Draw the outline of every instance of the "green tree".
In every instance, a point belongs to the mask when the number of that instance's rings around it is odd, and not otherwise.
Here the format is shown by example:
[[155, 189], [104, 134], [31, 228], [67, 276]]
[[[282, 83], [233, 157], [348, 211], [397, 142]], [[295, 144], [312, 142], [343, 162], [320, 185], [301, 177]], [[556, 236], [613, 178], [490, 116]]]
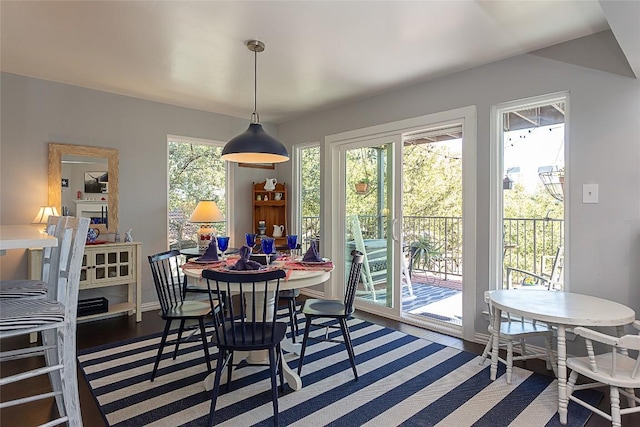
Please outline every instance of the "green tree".
[[[225, 195], [226, 177], [226, 163], [220, 159], [222, 147], [176, 141], [170, 141], [169, 146], [168, 158], [169, 178], [169, 227], [170, 245], [180, 244], [184, 241], [195, 241], [195, 235], [198, 225], [189, 223], [188, 220], [199, 200], [215, 200], [222, 212], [226, 213], [226, 199]], [[227, 232], [221, 226], [219, 226], [219, 232]]]

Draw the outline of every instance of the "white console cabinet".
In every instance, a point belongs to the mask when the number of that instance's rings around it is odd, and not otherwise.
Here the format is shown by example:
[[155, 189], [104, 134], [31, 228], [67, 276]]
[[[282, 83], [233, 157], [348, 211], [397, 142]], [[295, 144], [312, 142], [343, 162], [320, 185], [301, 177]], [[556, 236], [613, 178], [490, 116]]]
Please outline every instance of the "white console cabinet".
[[[137, 322], [142, 321], [141, 302], [141, 243], [135, 242], [111, 243], [93, 245], [86, 245], [84, 253], [80, 281], [80, 292], [79, 299], [82, 299], [82, 291], [84, 290], [117, 286], [127, 286], [127, 299], [123, 302], [113, 303], [109, 302], [107, 313], [102, 313], [79, 317], [83, 319], [97, 318], [119, 313], [127, 313], [131, 315], [135, 313]], [[42, 249], [30, 249], [28, 259], [29, 277], [33, 279], [40, 277], [42, 257]]]

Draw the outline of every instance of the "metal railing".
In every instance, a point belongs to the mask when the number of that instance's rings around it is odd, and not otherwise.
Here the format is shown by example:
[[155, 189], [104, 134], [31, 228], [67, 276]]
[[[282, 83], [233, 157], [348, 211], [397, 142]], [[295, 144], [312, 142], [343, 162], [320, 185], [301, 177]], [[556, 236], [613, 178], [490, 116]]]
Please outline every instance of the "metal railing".
[[[504, 265], [529, 271], [538, 274], [551, 272], [543, 270], [550, 267], [549, 263], [545, 263], [545, 258], [554, 256], [559, 246], [564, 246], [564, 220], [548, 218], [504, 218], [503, 223]], [[436, 244], [440, 253], [438, 258], [427, 271], [444, 276], [462, 276], [462, 217], [426, 216], [405, 216], [403, 224], [403, 245], [409, 249], [412, 243], [426, 236]], [[359, 216], [364, 239], [377, 239], [386, 237], [387, 218], [383, 216]], [[320, 217], [303, 217], [303, 245], [311, 238], [320, 235]], [[347, 240], [353, 240], [349, 230], [347, 234]]]

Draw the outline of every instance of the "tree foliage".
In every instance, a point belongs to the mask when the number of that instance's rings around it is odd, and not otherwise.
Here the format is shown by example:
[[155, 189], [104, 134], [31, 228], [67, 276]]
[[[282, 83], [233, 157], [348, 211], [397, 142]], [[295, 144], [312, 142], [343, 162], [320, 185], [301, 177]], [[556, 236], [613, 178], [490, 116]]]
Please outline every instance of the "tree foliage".
[[168, 157], [169, 179], [169, 226], [170, 244], [187, 240], [195, 240], [195, 232], [199, 226], [187, 222], [199, 200], [215, 200], [222, 212], [226, 213], [226, 199], [225, 195], [226, 181], [226, 166], [224, 161], [220, 159], [222, 147], [217, 146], [175, 141], [170, 141], [169, 146]]

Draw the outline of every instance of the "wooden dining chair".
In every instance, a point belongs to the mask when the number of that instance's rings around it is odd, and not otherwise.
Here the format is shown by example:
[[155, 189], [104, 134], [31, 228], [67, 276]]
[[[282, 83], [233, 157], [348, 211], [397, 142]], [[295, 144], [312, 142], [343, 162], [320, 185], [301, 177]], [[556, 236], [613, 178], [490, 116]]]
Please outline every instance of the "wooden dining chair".
[[[567, 395], [570, 400], [588, 409], [612, 422], [612, 427], [621, 427], [621, 415], [640, 412], [640, 400], [637, 396], [635, 390], [640, 388], [640, 358], [637, 353], [640, 349], [640, 335], [627, 335], [620, 337], [612, 336], [583, 327], [578, 327], [573, 330], [575, 335], [584, 337], [587, 355], [582, 357], [568, 357], [566, 366], [572, 370], [567, 385]], [[575, 395], [573, 391], [596, 388], [609, 386], [611, 410], [609, 414], [594, 407]], [[606, 351], [596, 354], [593, 343], [606, 346]], [[620, 408], [620, 394], [627, 398], [628, 407]], [[576, 385], [579, 376], [585, 377], [591, 381]], [[636, 320], [633, 324], [634, 328], [640, 330], [640, 321]], [[630, 356], [629, 350], [635, 350], [634, 357]]]
[[279, 296], [279, 301], [285, 303], [287, 307], [289, 318], [289, 323], [291, 330], [291, 334], [292, 342], [296, 344], [296, 338], [299, 333], [299, 328], [297, 320], [297, 303], [296, 299], [300, 294], [300, 289], [292, 289], [280, 291]]
[[[219, 313], [221, 308], [219, 301], [212, 298], [210, 292], [208, 301], [199, 301], [185, 300], [183, 289], [185, 278], [181, 268], [182, 260], [179, 250], [171, 250], [149, 256], [148, 258], [156, 291], [161, 309], [160, 316], [166, 321], [150, 380], [154, 381], [165, 346], [169, 344], [167, 340], [172, 323], [177, 320], [179, 324], [177, 337], [173, 342], [175, 346], [173, 354], [173, 360], [177, 358], [180, 343], [183, 342], [182, 336], [184, 332], [193, 329], [187, 322], [198, 322], [196, 327], [199, 331], [208, 372], [212, 371], [205, 324], [205, 319], [211, 318]], [[192, 337], [195, 331], [188, 335], [185, 341]]]
[[[345, 289], [345, 293], [344, 300], [314, 299], [307, 299], [304, 303], [302, 311], [306, 319], [305, 328], [299, 360], [298, 371], [299, 376], [302, 369], [306, 347], [309, 339], [341, 343], [345, 345], [356, 381], [358, 378], [354, 352], [347, 321], [354, 312], [354, 302], [356, 290], [364, 260], [364, 254], [354, 249], [351, 253], [352, 257], [350, 270]], [[310, 335], [311, 326], [314, 326], [313, 321], [320, 318], [337, 320], [342, 333], [343, 341], [332, 340], [328, 338], [328, 328], [336, 327], [331, 325], [321, 325], [325, 330], [324, 338], [319, 338]]]
[[216, 368], [208, 425], [213, 426], [216, 403], [219, 393], [220, 383], [223, 370], [227, 367], [227, 377], [226, 388], [229, 393], [233, 367], [234, 351], [251, 351], [268, 350], [274, 417], [274, 425], [279, 426], [277, 374], [279, 374], [281, 392], [283, 388], [283, 376], [281, 342], [286, 334], [287, 324], [276, 320], [280, 282], [286, 275], [284, 270], [278, 269], [264, 272], [225, 272], [205, 269], [202, 274], [212, 292], [220, 298], [224, 295], [236, 295], [240, 303], [237, 307], [229, 301], [225, 305], [226, 309], [216, 320], [215, 334], [212, 339], [218, 349]]
[[55, 425], [66, 423], [71, 426], [82, 426], [80, 410], [76, 365], [76, 326], [77, 306], [81, 268], [89, 222], [88, 218], [63, 217], [58, 245], [58, 255], [50, 267], [48, 286], [46, 298], [34, 299], [22, 298], [0, 299], [0, 339], [41, 332], [43, 342], [41, 346], [29, 346], [9, 351], [0, 351], [0, 362], [11, 360], [44, 355], [45, 365], [28, 371], [0, 378], [0, 386], [13, 383], [42, 375], [49, 375], [52, 391], [38, 394], [39, 390], [28, 389], [33, 395], [10, 401], [0, 402], [0, 409], [43, 399], [55, 398], [58, 414], [58, 418], [45, 425]]
[[[493, 344], [493, 339], [496, 334], [499, 334], [500, 346], [506, 347], [507, 359], [498, 358], [498, 360], [506, 365], [506, 380], [507, 384], [511, 384], [513, 365], [513, 361], [519, 361], [540, 358], [546, 358], [547, 369], [552, 369], [557, 377], [557, 362], [552, 350], [551, 343], [553, 333], [550, 327], [521, 317], [517, 319], [511, 317], [510, 313], [503, 313], [500, 323], [500, 329], [496, 331], [494, 327], [495, 316], [497, 315], [491, 303], [490, 296], [490, 291], [485, 291], [484, 298], [488, 306], [489, 320], [489, 339], [484, 349], [480, 363], [482, 366], [492, 352]], [[536, 336], [544, 338], [545, 344], [545, 353], [527, 351], [526, 340]], [[514, 343], [520, 345], [520, 355], [514, 356]]]

